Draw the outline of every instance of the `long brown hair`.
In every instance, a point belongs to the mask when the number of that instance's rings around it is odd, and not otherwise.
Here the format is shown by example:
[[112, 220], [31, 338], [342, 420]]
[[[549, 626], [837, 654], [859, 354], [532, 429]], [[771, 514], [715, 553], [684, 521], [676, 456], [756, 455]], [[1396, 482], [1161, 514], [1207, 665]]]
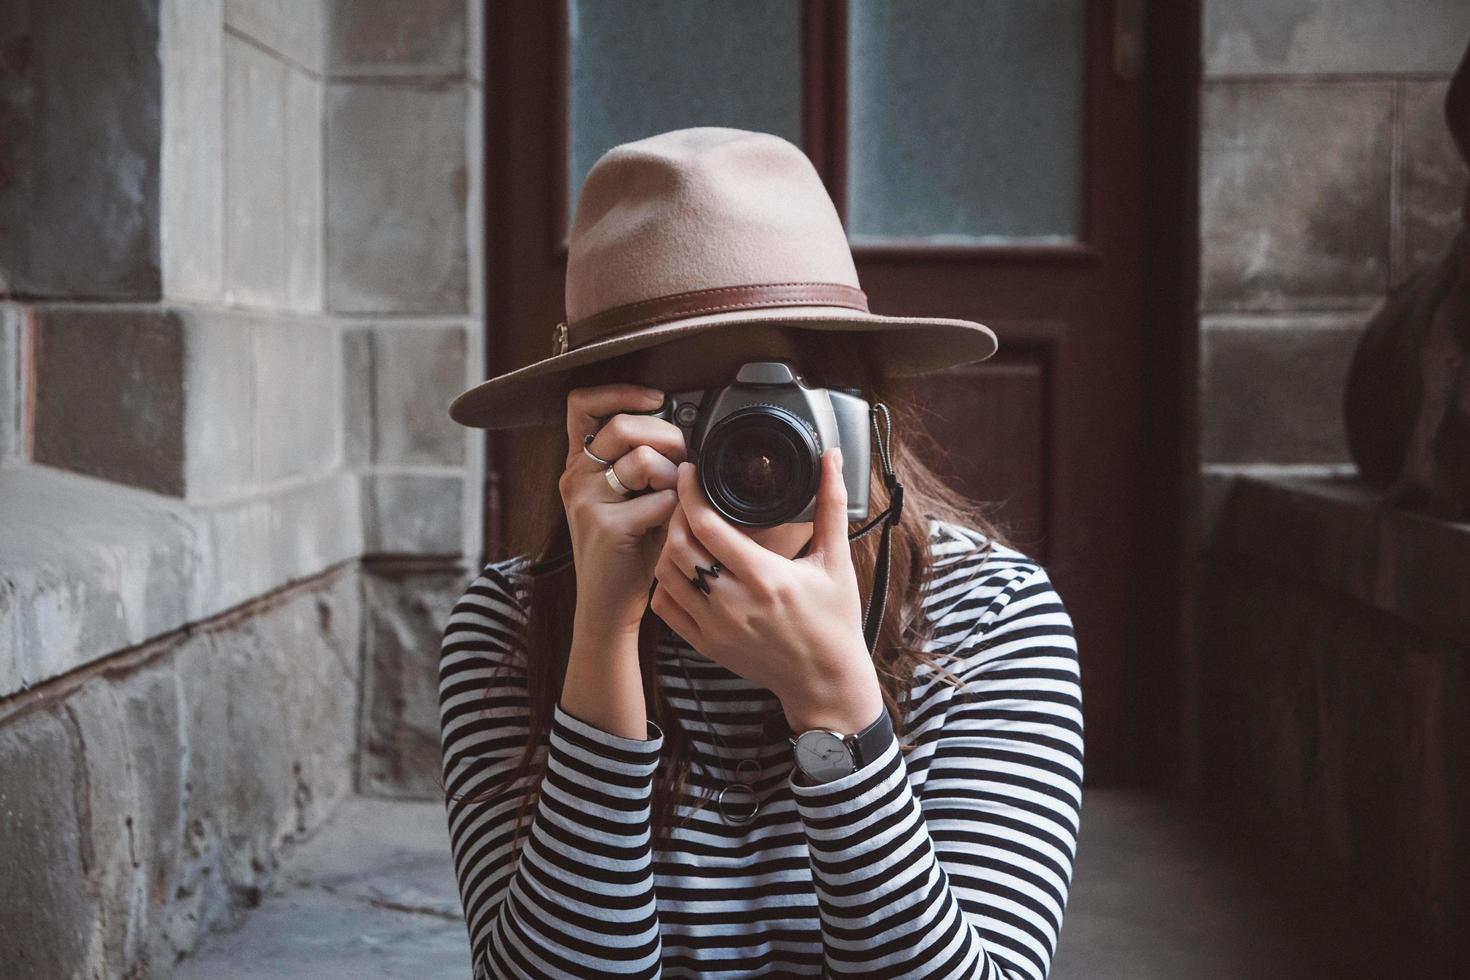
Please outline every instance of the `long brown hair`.
[[[914, 747], [905, 738], [906, 697], [921, 663], [933, 669], [947, 683], [958, 686], [959, 680], [925, 646], [932, 632], [921, 601], [931, 575], [929, 517], [946, 520], [978, 530], [992, 543], [1011, 544], [988, 516], [989, 506], [968, 499], [943, 482], [934, 469], [945, 456], [923, 424], [922, 407], [869, 360], [862, 345], [844, 343], [845, 335], [788, 329], [802, 374], [809, 386], [857, 388], [869, 404], [884, 403], [892, 416], [891, 464], [905, 491], [901, 518], [891, 531], [888, 597], [872, 654], [884, 700], [905, 754]], [[569, 564], [558, 571], [530, 577], [526, 589], [527, 620], [522, 650], [529, 700], [529, 738], [515, 770], [506, 776], [508, 786], [527, 776], [518, 811], [513, 849], [519, 846], [524, 816], [537, 799], [547, 759], [537, 748], [548, 743], [553, 710], [560, 697], [570, 652], [576, 597], [574, 568]], [[534, 511], [518, 516], [511, 526], [511, 553], [546, 560], [570, 551], [571, 539], [557, 482], [570, 449], [564, 421], [533, 429], [527, 443], [534, 448], [517, 460], [517, 483], [533, 489]], [[657, 669], [659, 643], [677, 635], [649, 608], [640, 626], [639, 653], [648, 716], [664, 731], [665, 738], [651, 804], [654, 847], [666, 845], [690, 772], [694, 746], [664, 696]], [[865, 611], [872, 586], [881, 526], [852, 542], [853, 562]], [[572, 386], [636, 380], [636, 362], [627, 355], [583, 368], [569, 381]], [[874, 460], [870, 485], [871, 513], [878, 513], [888, 502], [881, 466]], [[505, 789], [499, 787], [471, 796], [449, 794], [455, 801], [474, 802], [497, 798]], [[685, 820], [713, 797], [710, 787]]]

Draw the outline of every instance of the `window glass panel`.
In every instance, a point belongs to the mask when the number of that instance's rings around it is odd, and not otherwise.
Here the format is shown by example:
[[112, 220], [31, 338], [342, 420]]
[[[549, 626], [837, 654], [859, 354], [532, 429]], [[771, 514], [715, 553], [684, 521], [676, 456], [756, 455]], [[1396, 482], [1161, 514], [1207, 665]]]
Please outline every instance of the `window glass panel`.
[[576, 197], [589, 168], [611, 146], [669, 130], [693, 126], [725, 126], [775, 133], [801, 147], [801, 0], [569, 0], [570, 70], [568, 227], [575, 213]]
[[852, 0], [849, 31], [848, 230], [853, 241], [897, 238], [959, 244], [1074, 242], [1080, 230], [1084, 0]]

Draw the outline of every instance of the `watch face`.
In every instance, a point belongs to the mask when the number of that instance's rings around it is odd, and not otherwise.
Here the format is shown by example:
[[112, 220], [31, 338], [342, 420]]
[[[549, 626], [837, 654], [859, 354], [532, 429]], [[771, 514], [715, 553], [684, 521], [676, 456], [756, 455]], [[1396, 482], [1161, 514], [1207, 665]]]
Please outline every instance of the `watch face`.
[[834, 734], [823, 731], [806, 732], [798, 738], [795, 749], [796, 761], [803, 771], [811, 778], [820, 782], [830, 781], [852, 772], [854, 768], [852, 755], [845, 743]]

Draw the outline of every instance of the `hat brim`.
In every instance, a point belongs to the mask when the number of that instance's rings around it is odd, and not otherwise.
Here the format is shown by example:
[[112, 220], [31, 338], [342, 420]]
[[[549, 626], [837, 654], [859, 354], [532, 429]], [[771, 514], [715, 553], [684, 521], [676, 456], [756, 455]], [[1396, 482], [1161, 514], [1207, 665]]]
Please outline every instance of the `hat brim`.
[[989, 358], [999, 346], [995, 335], [986, 325], [962, 319], [883, 316], [842, 307], [802, 306], [742, 310], [674, 320], [619, 334], [533, 363], [482, 382], [460, 393], [449, 406], [449, 415], [456, 423], [473, 428], [504, 429], [547, 424], [564, 416], [568, 373], [576, 368], [694, 334], [721, 330], [748, 324], [778, 322], [802, 329], [855, 333], [869, 346], [872, 359], [889, 376], [902, 377], [920, 375]]

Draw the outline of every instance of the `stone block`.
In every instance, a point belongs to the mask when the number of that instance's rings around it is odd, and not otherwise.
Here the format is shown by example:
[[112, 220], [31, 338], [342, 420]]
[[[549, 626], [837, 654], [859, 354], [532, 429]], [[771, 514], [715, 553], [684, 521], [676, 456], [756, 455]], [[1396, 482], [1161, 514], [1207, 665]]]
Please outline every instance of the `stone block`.
[[28, 452], [24, 435], [26, 398], [25, 394], [26, 374], [21, 367], [27, 362], [22, 350], [26, 340], [27, 311], [20, 305], [0, 302], [0, 462], [10, 459], [23, 458]]
[[485, 214], [484, 160], [484, 93], [481, 85], [473, 84], [466, 88], [466, 212], [468, 217], [467, 248], [467, 308], [469, 312], [482, 315], [477, 333], [484, 333], [486, 249], [486, 222], [475, 217]]
[[187, 486], [190, 499], [205, 504], [239, 497], [284, 479], [319, 476], [335, 470], [341, 463], [341, 356], [338, 326], [325, 319], [306, 316], [271, 316], [253, 312], [187, 310]]
[[225, 301], [248, 306], [276, 307], [282, 304], [286, 274], [285, 257], [287, 235], [286, 188], [285, 92], [290, 66], [247, 42], [227, 34], [224, 43], [225, 81]]
[[1427, 633], [1470, 649], [1470, 523], [1449, 524], [1432, 516], [1396, 509], [1380, 527], [1374, 552], [1378, 557], [1370, 595], [1374, 605], [1388, 610]]
[[326, 298], [332, 311], [359, 313], [463, 313], [467, 306], [467, 226], [468, 182], [466, 129], [466, 93], [464, 85], [418, 83], [334, 82], [327, 87], [326, 170]]
[[92, 977], [93, 952], [99, 944], [92, 901], [87, 892], [87, 881], [94, 858], [80, 829], [78, 808], [89, 804], [71, 730], [56, 713], [38, 710], [22, 715], [0, 727], [0, 882], [0, 934], [7, 938], [0, 946], [0, 973], [8, 977]]
[[372, 463], [398, 465], [462, 464], [465, 458], [467, 430], [447, 417], [447, 405], [467, 384], [466, 329], [459, 324], [405, 328], [385, 327], [372, 331]]
[[226, 0], [224, 10], [225, 23], [231, 30], [245, 35], [310, 73], [320, 75], [324, 69], [325, 33], [325, 13], [323, 0]]
[[134, 646], [355, 558], [363, 552], [363, 534], [358, 476], [346, 472], [311, 481], [294, 481], [254, 496], [210, 506], [192, 506], [173, 499], [40, 466], [0, 467], [0, 626], [0, 697], [31, 687], [121, 649]]
[[131, 752], [123, 717], [112, 686], [104, 680], [93, 680], [67, 699], [62, 710], [76, 737], [78, 765], [84, 770], [77, 786], [83, 818], [80, 822], [84, 850], [89, 854], [88, 889], [95, 904], [93, 923], [98, 941], [92, 950], [93, 961], [102, 967], [97, 975], [124, 976], [137, 958], [148, 935], [141, 927], [148, 908], [147, 875], [139, 873], [145, 863], [153, 863], [152, 836], [140, 817], [141, 797], [154, 789], [140, 785], [131, 763]]
[[384, 75], [390, 74], [459, 76], [465, 73], [470, 10], [480, 5], [472, 0], [340, 0], [330, 0], [329, 72], [335, 76], [358, 74]]
[[180, 950], [191, 949], [205, 930], [228, 922], [237, 906], [256, 903], [275, 868], [281, 847], [310, 833], [350, 789], [359, 671], [357, 656], [360, 601], [357, 577], [344, 569], [314, 588], [298, 591], [200, 639], [190, 655], [177, 658], [187, 740], [181, 881], [171, 913], [170, 939]]
[[205, 503], [241, 496], [278, 480], [326, 474], [341, 465], [341, 356], [338, 326], [325, 319], [297, 316], [275, 317], [240, 311], [212, 311], [189, 307], [173, 309], [78, 307], [42, 307], [35, 312], [36, 461]]
[[1440, 259], [1465, 221], [1461, 215], [1467, 192], [1467, 169], [1454, 144], [1445, 117], [1444, 103], [1448, 82], [1403, 82], [1402, 86], [1403, 136], [1402, 166], [1400, 174], [1401, 228], [1396, 241], [1400, 250], [1394, 261], [1394, 277], [1399, 281]]
[[1288, 463], [1348, 461], [1341, 407], [1347, 371], [1367, 315], [1319, 316], [1306, 317], [1213, 317], [1204, 319], [1201, 341], [1200, 404], [1202, 463]]
[[467, 68], [469, 77], [476, 82], [483, 82], [484, 76], [485, 24], [485, 10], [483, 4], [472, 2], [468, 4], [467, 47]]
[[164, 114], [163, 119], [160, 232], [164, 294], [172, 299], [215, 301], [221, 296], [223, 270], [224, 118], [224, 35], [221, 29], [223, 0], [164, 0], [161, 6]]
[[186, 756], [187, 734], [183, 727], [182, 691], [177, 674], [171, 663], [151, 665], [108, 682], [120, 712], [127, 755], [127, 767], [137, 788], [137, 805], [128, 828], [131, 833], [131, 852], [135, 857], [135, 893], [142, 897], [133, 931], [142, 939], [133, 958], [155, 963], [172, 962], [178, 950], [167, 944], [168, 924], [167, 910], [180, 882], [180, 860], [185, 834], [183, 803], [187, 788]]
[[398, 571], [374, 564], [364, 574], [365, 658], [359, 784], [361, 792], [393, 797], [443, 799], [436, 779], [441, 767], [438, 718], [438, 655], [444, 626], [456, 600], [467, 585], [466, 573], [457, 563], [438, 570]]
[[374, 327], [362, 327], [344, 327], [342, 334], [344, 368], [343, 383], [344, 459], [349, 466], [361, 466], [373, 461], [376, 424], [374, 417], [375, 378], [374, 355]]
[[197, 533], [184, 506], [176, 501], [102, 481], [73, 476], [42, 466], [0, 467], [0, 627], [0, 698], [81, 666], [107, 653], [134, 645], [184, 624], [199, 613]]
[[35, 461], [175, 496], [184, 493], [184, 332], [180, 316], [165, 310], [142, 308], [54, 308], [38, 311], [34, 336], [35, 415], [33, 420]]
[[187, 412], [185, 436], [187, 493], [190, 500], [207, 503], [254, 491], [258, 487], [257, 464], [257, 395], [256, 340], [250, 319], [239, 314], [187, 313], [187, 353], [186, 372]]
[[1208, 82], [1202, 91], [1201, 230], [1202, 265], [1201, 308], [1208, 311], [1366, 308], [1377, 304], [1388, 286], [1392, 85], [1375, 83]]
[[1470, 6], [1459, 0], [1353, 0], [1349, 2], [1324, 2], [1320, 0], [1209, 0], [1203, 5], [1204, 69], [1207, 76], [1248, 75], [1452, 72], [1470, 35]]
[[292, 580], [309, 577], [331, 566], [362, 554], [363, 533], [357, 476], [349, 473], [336, 473], [318, 480], [290, 482], [261, 495], [206, 508], [196, 588], [201, 602], [216, 610], [249, 600]]
[[1221, 498], [1207, 535], [1211, 551], [1247, 558], [1261, 568], [1342, 594], [1422, 634], [1453, 645], [1470, 645], [1470, 525], [1450, 523], [1433, 517], [1383, 505], [1381, 495], [1355, 476], [1324, 477], [1256, 475], [1225, 480], [1212, 494]]
[[1351, 485], [1338, 488], [1326, 482], [1295, 490], [1289, 482], [1246, 477], [1216, 478], [1216, 520], [1206, 531], [1207, 548], [1214, 555], [1249, 555], [1272, 568], [1273, 573], [1302, 578], [1328, 589], [1365, 597], [1371, 594], [1373, 553], [1377, 535], [1373, 511], [1361, 489], [1356, 507], [1349, 497]]
[[181, 702], [187, 708], [182, 717], [183, 737], [180, 743], [185, 792], [173, 821], [182, 826], [174, 878], [168, 882], [162, 934], [175, 953], [188, 951], [211, 926], [227, 922], [236, 904], [259, 886], [270, 867], [270, 846], [278, 836], [280, 796], [263, 796], [261, 785], [274, 789], [281, 780], [278, 760], [266, 751], [282, 736], [274, 726], [267, 731], [259, 696], [246, 691], [245, 673], [255, 668], [264, 681], [267, 672], [259, 664], [265, 657], [253, 642], [262, 625], [250, 618], [239, 632], [206, 632], [191, 638], [176, 650], [166, 669], [177, 672]]
[[364, 553], [371, 555], [459, 555], [464, 547], [462, 507], [465, 481], [462, 473], [414, 473], [370, 472], [362, 475], [362, 494]]
[[259, 319], [252, 324], [255, 340], [255, 440], [259, 464], [258, 477], [264, 485], [285, 479], [326, 474], [341, 466], [342, 357], [339, 331], [331, 324], [309, 318]]
[[96, 299], [153, 299], [160, 295], [159, 199], [161, 119], [158, 0], [78, 0], [61, 4], [44, 0], [11, 0], [0, 7], [0, 207], [0, 293], [30, 297]]
[[324, 474], [341, 465], [341, 355], [336, 325], [305, 317], [269, 318], [251, 314], [139, 309], [43, 308], [36, 316], [36, 460], [102, 478], [206, 502], [237, 495], [281, 479]]
[[270, 308], [319, 309], [321, 305], [322, 149], [322, 82], [232, 34], [225, 39], [226, 97], [225, 299], [236, 304]]
[[[300, 840], [323, 822], [352, 787], [361, 676], [361, 585], [357, 568], [349, 565], [324, 578], [320, 587], [299, 592], [258, 619], [258, 627], [244, 637], [260, 657], [259, 663], [240, 676], [237, 697], [265, 697], [259, 708], [257, 739], [275, 741], [286, 765], [274, 773], [289, 807], [282, 824], [292, 840]], [[264, 675], [265, 688], [255, 686]]]
[[284, 300], [287, 306], [300, 310], [319, 310], [323, 308], [323, 229], [324, 225], [323, 130], [324, 86], [320, 79], [292, 71], [286, 77], [284, 121], [285, 150], [284, 154], [286, 227], [282, 250], [285, 263]]

